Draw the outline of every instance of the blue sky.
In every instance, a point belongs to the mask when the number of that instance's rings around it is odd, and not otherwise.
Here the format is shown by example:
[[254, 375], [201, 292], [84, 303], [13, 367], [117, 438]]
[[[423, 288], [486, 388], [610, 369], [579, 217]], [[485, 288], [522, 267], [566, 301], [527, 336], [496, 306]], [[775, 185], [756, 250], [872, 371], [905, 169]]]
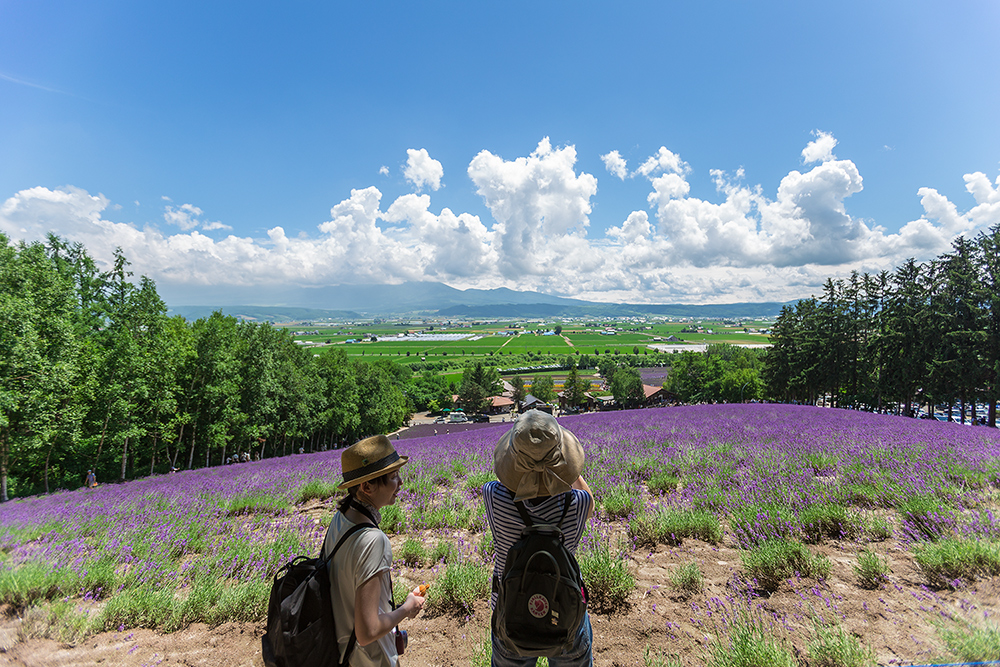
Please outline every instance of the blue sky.
[[510, 287], [606, 301], [706, 303], [792, 299], [818, 293], [825, 278], [895, 267], [909, 256], [927, 260], [947, 250], [952, 240], [1000, 224], [1000, 5], [992, 0], [966, 2], [404, 3], [260, 3], [0, 2], [0, 233], [31, 241], [51, 232], [82, 243], [103, 262], [121, 245], [137, 273], [152, 276], [172, 305], [225, 297], [226, 289], [431, 280], [459, 287]]

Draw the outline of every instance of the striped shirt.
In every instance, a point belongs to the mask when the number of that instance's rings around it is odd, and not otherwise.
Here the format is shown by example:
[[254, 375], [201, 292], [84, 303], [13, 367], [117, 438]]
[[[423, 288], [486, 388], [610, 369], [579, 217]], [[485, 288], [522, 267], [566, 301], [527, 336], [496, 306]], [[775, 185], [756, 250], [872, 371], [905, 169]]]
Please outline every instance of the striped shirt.
[[[512, 545], [518, 540], [525, 525], [514, 503], [514, 494], [498, 481], [492, 481], [483, 486], [483, 493], [488, 523], [493, 536], [495, 556], [494, 578], [498, 579], [502, 577], [508, 552]], [[574, 489], [566, 493], [572, 494], [572, 499], [565, 519], [559, 527], [563, 531], [565, 547], [574, 555], [586, 525], [586, 518], [591, 509], [591, 496], [586, 491]], [[548, 498], [534, 506], [526, 502], [524, 506], [532, 520], [538, 523], [555, 524], [562, 515], [565, 502], [564, 493]], [[497, 599], [497, 592], [491, 594], [491, 608], [495, 607]]]

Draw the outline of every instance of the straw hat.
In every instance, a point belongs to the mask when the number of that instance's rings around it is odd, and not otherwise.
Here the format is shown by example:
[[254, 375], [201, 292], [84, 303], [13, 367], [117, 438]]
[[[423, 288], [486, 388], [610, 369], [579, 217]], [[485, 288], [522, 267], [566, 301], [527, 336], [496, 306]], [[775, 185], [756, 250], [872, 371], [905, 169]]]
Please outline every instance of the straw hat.
[[498, 442], [494, 453], [495, 471], [500, 482], [515, 494], [515, 502], [537, 497], [555, 495], [568, 491], [581, 473], [586, 458], [583, 449], [577, 437], [559, 425], [555, 418], [548, 414], [537, 410], [530, 410], [522, 415], [511, 429]]
[[342, 463], [343, 481], [338, 488], [343, 489], [358, 485], [364, 482], [399, 469], [408, 461], [408, 457], [399, 455], [395, 450], [390, 440], [384, 435], [377, 435], [360, 441], [343, 450], [341, 457]]

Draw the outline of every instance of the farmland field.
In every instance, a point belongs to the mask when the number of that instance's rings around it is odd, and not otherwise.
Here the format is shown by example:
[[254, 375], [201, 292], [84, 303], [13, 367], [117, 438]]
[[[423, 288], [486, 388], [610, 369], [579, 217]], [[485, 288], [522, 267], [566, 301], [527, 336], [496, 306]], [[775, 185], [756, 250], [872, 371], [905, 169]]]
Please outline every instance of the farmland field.
[[[683, 342], [695, 344], [719, 343], [767, 345], [768, 337], [758, 334], [744, 333], [743, 327], [726, 327], [719, 323], [706, 323], [704, 332], [682, 332], [688, 323], [658, 323], [628, 330], [617, 323], [608, 323], [608, 327], [617, 326], [620, 330], [613, 335], [602, 335], [600, 326], [582, 326], [578, 323], [563, 323], [562, 335], [541, 335], [557, 326], [556, 322], [525, 325], [512, 336], [500, 335], [510, 323], [466, 327], [438, 328], [429, 333], [442, 333], [463, 338], [451, 340], [423, 340], [413, 336], [399, 337], [408, 327], [381, 325], [357, 325], [350, 327], [290, 327], [299, 341], [313, 345], [320, 351], [332, 347], [343, 348], [349, 356], [390, 357], [403, 363], [412, 363], [424, 357], [481, 356], [501, 352], [505, 354], [520, 354], [529, 353], [563, 355], [574, 353], [591, 354], [617, 351], [629, 353], [636, 347], [643, 348], [657, 342], [653, 339], [674, 335]], [[375, 335], [376, 341], [361, 341], [364, 335]], [[748, 323], [749, 326], [764, 328], [765, 323]]]
[[[583, 415], [559, 420], [581, 438], [589, 457], [584, 473], [600, 504], [579, 552], [591, 595], [596, 664], [731, 665], [748, 644], [779, 656], [767, 664], [804, 664], [826, 646], [848, 647], [873, 665], [1000, 659], [996, 615], [1000, 610], [1000, 436], [991, 429], [813, 407], [753, 404], [684, 407]], [[32, 655], [86, 664], [114, 650], [130, 651], [138, 664], [153, 664], [172, 650], [202, 655], [202, 665], [253, 664], [270, 577], [279, 566], [299, 553], [316, 553], [328, 522], [340, 466], [336, 451], [186, 472], [0, 504], [0, 601], [13, 664], [31, 664]], [[446, 435], [397, 441], [411, 462], [403, 470], [406, 488], [396, 506], [384, 510], [382, 525], [393, 538], [397, 587], [431, 582], [427, 611], [406, 624], [412, 639], [406, 665], [469, 664], [482, 656], [490, 612], [484, 603], [492, 547], [477, 490], [491, 478], [492, 448], [509, 424]], [[175, 632], [175, 645], [160, 640], [163, 632]]]

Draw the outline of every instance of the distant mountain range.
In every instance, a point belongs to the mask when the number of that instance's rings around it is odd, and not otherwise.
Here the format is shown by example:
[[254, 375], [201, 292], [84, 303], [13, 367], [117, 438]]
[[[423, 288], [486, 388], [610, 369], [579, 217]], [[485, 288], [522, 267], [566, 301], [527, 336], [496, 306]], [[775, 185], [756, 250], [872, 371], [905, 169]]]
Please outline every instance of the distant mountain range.
[[[200, 298], [201, 304], [172, 306], [169, 312], [190, 319], [205, 317], [215, 310], [250, 319], [271, 321], [340, 320], [411, 315], [462, 318], [618, 317], [651, 315], [704, 318], [775, 317], [784, 304], [773, 302], [705, 305], [613, 304], [558, 297], [535, 292], [521, 292], [505, 288], [459, 290], [440, 283], [409, 282], [397, 285], [345, 285], [320, 288], [258, 289], [207, 289]], [[169, 288], [160, 292], [169, 303], [185, 297], [170, 294]]]

